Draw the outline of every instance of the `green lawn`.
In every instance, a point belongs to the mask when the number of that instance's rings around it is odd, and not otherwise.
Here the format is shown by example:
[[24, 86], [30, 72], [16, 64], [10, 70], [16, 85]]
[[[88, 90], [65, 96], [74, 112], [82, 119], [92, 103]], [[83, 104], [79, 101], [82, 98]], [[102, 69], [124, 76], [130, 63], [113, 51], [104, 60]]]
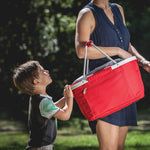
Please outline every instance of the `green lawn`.
[[[78, 134], [72, 133], [74, 134], [67, 133], [67, 129], [65, 133], [65, 131], [57, 131], [59, 132], [55, 143], [54, 150], [97, 150], [98, 145], [96, 135], [86, 134], [82, 134], [76, 133]], [[7, 131], [0, 133], [1, 134], [0, 139], [0, 150], [23, 150], [25, 147], [28, 140], [28, 134], [24, 132], [18, 131], [10, 131], [5, 132]], [[125, 150], [150, 150], [150, 131], [142, 131], [144, 132], [138, 131], [130, 131], [128, 134], [125, 146]]]
[[[75, 118], [77, 119], [72, 119], [64, 124], [64, 122], [60, 121], [58, 123], [58, 134], [55, 143], [54, 150], [97, 150], [98, 146], [97, 138], [96, 135], [91, 134], [90, 129], [86, 120]], [[29, 137], [27, 132], [21, 130], [21, 124], [18, 122], [8, 121], [4, 120], [0, 120], [0, 150], [21, 150], [25, 149], [27, 142]], [[149, 115], [141, 114], [138, 122], [139, 126], [138, 127], [130, 128], [130, 129], [128, 133], [125, 146], [125, 150], [150, 150], [150, 117]]]
[[26, 133], [18, 131], [4, 131], [6, 132], [1, 132], [0, 135], [0, 150], [24, 150], [28, 139], [28, 135]]

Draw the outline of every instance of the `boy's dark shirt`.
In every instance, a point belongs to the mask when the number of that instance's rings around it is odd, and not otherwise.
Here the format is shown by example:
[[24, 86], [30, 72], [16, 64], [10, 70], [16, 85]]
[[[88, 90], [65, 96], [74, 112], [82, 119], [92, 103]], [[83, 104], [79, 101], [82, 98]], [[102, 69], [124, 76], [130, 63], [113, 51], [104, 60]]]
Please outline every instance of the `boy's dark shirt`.
[[49, 145], [54, 143], [57, 133], [55, 118], [48, 119], [42, 116], [41, 115], [39, 107], [40, 102], [46, 97], [39, 95], [34, 95], [30, 97], [29, 108], [29, 113], [28, 120], [30, 139], [26, 148], [26, 150], [27, 150], [32, 147], [39, 147]]

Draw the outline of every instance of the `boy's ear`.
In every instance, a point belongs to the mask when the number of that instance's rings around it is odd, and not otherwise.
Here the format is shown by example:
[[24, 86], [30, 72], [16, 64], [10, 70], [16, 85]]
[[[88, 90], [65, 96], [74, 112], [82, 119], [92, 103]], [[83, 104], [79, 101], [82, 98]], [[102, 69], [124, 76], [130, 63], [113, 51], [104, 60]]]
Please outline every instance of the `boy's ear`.
[[33, 82], [35, 85], [39, 83], [39, 80], [38, 79], [34, 79]]

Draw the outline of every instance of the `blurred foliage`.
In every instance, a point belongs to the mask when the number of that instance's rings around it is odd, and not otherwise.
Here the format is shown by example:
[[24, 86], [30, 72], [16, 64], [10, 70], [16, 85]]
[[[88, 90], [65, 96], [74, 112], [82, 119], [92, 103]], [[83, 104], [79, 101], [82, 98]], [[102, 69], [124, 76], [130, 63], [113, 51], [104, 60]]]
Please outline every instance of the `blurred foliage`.
[[[49, 70], [53, 80], [53, 83], [47, 89], [49, 94], [56, 100], [60, 98], [63, 94], [63, 88], [65, 84], [70, 84], [78, 77], [82, 74], [83, 61], [78, 59], [76, 55], [74, 43], [76, 18], [80, 9], [90, 1], [82, 0], [14, 0], [3, 0], [0, 6], [1, 23], [0, 24], [0, 78], [1, 76], [0, 85], [1, 97], [0, 106], [0, 111], [4, 111], [11, 112], [11, 115], [17, 117], [15, 118], [26, 120], [27, 116], [28, 100], [28, 95], [18, 95], [17, 90], [14, 86], [12, 81], [13, 69], [17, 66], [29, 60], [39, 60], [44, 67]], [[128, 28], [131, 34], [131, 40], [133, 44], [144, 57], [150, 60], [150, 54], [149, 50], [150, 44], [149, 40], [150, 36], [150, 32], [149, 28], [150, 24], [150, 0], [139, 1], [133, 0], [122, 1], [120, 0], [116, 1], [112, 0], [111, 2], [116, 2], [123, 6]], [[141, 70], [145, 86], [146, 95], [143, 101], [139, 102], [140, 106], [145, 108], [150, 105], [150, 96], [149, 92], [150, 88], [150, 76], [146, 71]], [[73, 116], [82, 116], [76, 103], [75, 102]]]

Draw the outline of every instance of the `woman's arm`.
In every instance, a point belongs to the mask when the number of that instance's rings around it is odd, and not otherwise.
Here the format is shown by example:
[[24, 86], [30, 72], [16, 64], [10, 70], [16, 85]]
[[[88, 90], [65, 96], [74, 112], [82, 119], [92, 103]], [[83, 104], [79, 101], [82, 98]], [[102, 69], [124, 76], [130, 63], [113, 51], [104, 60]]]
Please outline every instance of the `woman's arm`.
[[[132, 45], [130, 42], [129, 46], [129, 50], [128, 50], [132, 55], [137, 57], [139, 60], [139, 65], [143, 67], [143, 69], [144, 69], [148, 72], [150, 72], [150, 61], [148, 61], [140, 54], [139, 53]], [[118, 8], [119, 8], [123, 18], [123, 19], [125, 25], [125, 18], [124, 14], [123, 9], [120, 5], [117, 4]]]
[[[93, 32], [96, 24], [95, 18], [94, 18], [93, 14], [90, 9], [86, 8], [80, 11], [77, 19], [76, 28], [75, 43], [76, 51], [78, 58], [82, 59], [83, 57], [84, 59], [85, 47], [86, 46], [84, 46], [87, 41], [89, 41], [91, 33]], [[98, 46], [98, 47], [110, 56], [114, 56], [117, 55], [121, 58], [125, 59], [126, 58], [131, 57], [131, 54], [122, 49], [118, 47], [104, 47]], [[88, 59], [95, 59], [104, 58], [105, 56], [98, 51], [93, 47], [88, 47], [87, 56]]]
[[147, 60], [140, 54], [139, 53], [135, 48], [135, 47], [132, 46], [130, 42], [129, 49], [129, 51], [132, 55], [137, 57], [139, 60], [139, 62], [138, 62], [141, 67], [143, 67], [143, 69], [144, 69], [148, 72], [150, 73], [150, 61]]

